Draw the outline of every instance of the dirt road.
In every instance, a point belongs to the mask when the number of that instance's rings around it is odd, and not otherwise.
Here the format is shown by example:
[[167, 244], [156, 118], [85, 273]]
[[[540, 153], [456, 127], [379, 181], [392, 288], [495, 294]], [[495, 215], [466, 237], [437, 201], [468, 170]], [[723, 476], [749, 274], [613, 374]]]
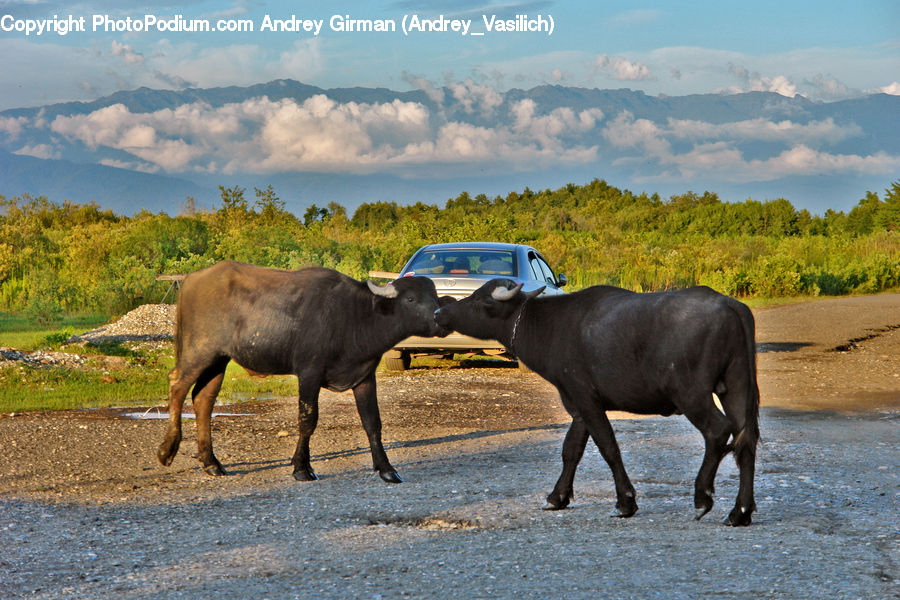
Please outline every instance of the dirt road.
[[552, 387], [537, 376], [509, 368], [420, 369], [378, 378], [388, 453], [406, 483], [388, 486], [374, 472], [351, 394], [322, 393], [319, 427], [313, 439], [314, 465], [322, 481], [301, 485], [289, 477], [297, 405], [290, 399], [226, 406], [214, 421], [214, 444], [231, 477], [208, 478], [190, 454], [196, 449], [193, 424], [187, 423], [182, 451], [169, 469], [155, 463], [155, 449], [163, 435], [165, 421], [129, 419], [123, 410], [28, 414], [0, 419], [0, 598], [446, 598], [701, 598], [887, 598], [900, 596], [900, 534], [896, 522], [900, 490], [900, 294], [823, 301], [756, 310], [762, 433], [756, 484], [758, 511], [750, 528], [735, 529], [718, 524], [732, 505], [738, 484], [733, 460], [724, 461], [717, 479], [716, 508], [699, 523], [692, 520], [693, 479], [702, 457], [702, 438], [682, 417], [639, 419], [619, 414], [613, 424], [638, 496], [639, 512], [629, 520], [608, 518], [616, 499], [608, 469], [594, 448], [588, 450], [576, 476], [576, 497], [571, 510], [545, 513], [539, 509], [560, 471], [559, 453], [568, 420]]

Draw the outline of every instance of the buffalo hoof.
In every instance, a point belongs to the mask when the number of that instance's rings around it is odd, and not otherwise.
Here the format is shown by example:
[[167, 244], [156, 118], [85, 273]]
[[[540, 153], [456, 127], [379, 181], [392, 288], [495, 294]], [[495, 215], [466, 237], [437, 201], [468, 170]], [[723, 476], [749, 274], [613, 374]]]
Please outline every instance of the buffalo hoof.
[[294, 470], [293, 475], [294, 479], [298, 481], [314, 481], [320, 479], [310, 466], [305, 468], [298, 468]]
[[624, 509], [617, 506], [614, 511], [610, 515], [611, 517], [618, 518], [629, 518], [633, 516], [637, 512], [637, 508], [633, 508]]
[[174, 458], [174, 454], [170, 452], [162, 447], [160, 447], [157, 452], [157, 457], [160, 464], [164, 466], [169, 466], [172, 462]]
[[628, 518], [634, 515], [638, 509], [636, 502], [632, 500], [629, 502], [621, 503], [617, 503], [615, 509], [609, 516], [619, 518]]
[[735, 507], [722, 523], [736, 527], [741, 526], [749, 526], [751, 523], [751, 515], [755, 507], [751, 507], [749, 510], [745, 507]]
[[549, 511], [563, 510], [568, 506], [571, 500], [571, 496], [562, 496], [552, 493], [546, 498], [546, 503], [542, 508], [542, 510]]
[[713, 494], [713, 490], [709, 490], [705, 491], [699, 491], [695, 493], [695, 515], [694, 519], [698, 521], [712, 509], [714, 505]]
[[171, 465], [178, 450], [179, 444], [177, 443], [171, 443], [163, 442], [159, 447], [157, 451], [157, 457], [160, 463], [165, 466]]
[[208, 475], [213, 476], [223, 476], [227, 475], [226, 470], [218, 463], [208, 465], [204, 466], [204, 470]]
[[401, 478], [397, 472], [392, 470], [393, 471], [379, 471], [379, 475], [384, 482], [398, 484], [403, 482], [402, 478]]

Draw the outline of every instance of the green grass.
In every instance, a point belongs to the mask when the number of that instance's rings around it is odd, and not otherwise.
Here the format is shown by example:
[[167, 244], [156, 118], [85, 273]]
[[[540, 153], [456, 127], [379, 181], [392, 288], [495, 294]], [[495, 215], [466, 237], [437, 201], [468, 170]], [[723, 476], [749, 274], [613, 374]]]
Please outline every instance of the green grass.
[[[0, 412], [19, 412], [39, 410], [54, 410], [156, 404], [166, 396], [165, 369], [133, 369], [126, 375], [105, 375], [101, 370], [87, 369], [72, 369], [57, 367], [37, 367], [17, 365], [0, 369]], [[115, 377], [114, 383], [103, 377]]]
[[[0, 413], [51, 410], [137, 406], [157, 406], [166, 402], [168, 387], [167, 374], [173, 363], [171, 352], [164, 352], [158, 357], [144, 358], [144, 364], [130, 364], [124, 368], [109, 371], [90, 361], [82, 368], [73, 369], [51, 366], [38, 367], [21, 364], [0, 368]], [[251, 377], [240, 367], [231, 363], [217, 401], [222, 404], [297, 395], [296, 379], [292, 375], [262, 378]]]
[[263, 400], [277, 397], [296, 396], [298, 392], [297, 378], [291, 375], [259, 377], [250, 375], [241, 367], [232, 361], [227, 367], [222, 389], [219, 395], [219, 403], [230, 403], [244, 401]]
[[[92, 345], [60, 346], [72, 334], [90, 330], [106, 322], [106, 317], [76, 317], [65, 320], [58, 328], [36, 327], [23, 317], [0, 312], [0, 345], [28, 351], [41, 348], [57, 350], [86, 356], [85, 364], [77, 369], [50, 365], [38, 366], [20, 362], [0, 367], [0, 413], [128, 406], [154, 406], [166, 403], [168, 387], [167, 373], [175, 365], [171, 345], [162, 350], [144, 349], [139, 345], [115, 342]], [[252, 377], [236, 364], [230, 363], [218, 398], [221, 404], [293, 395], [297, 393], [296, 378], [291, 376]], [[112, 366], [105, 364], [104, 357], [119, 357]]]
[[77, 315], [65, 317], [59, 325], [55, 326], [38, 325], [32, 322], [25, 316], [19, 314], [0, 312], [0, 347], [11, 347], [19, 350], [32, 351], [48, 345], [48, 338], [62, 334], [67, 334], [66, 337], [75, 333], [82, 333], [103, 325], [109, 321], [109, 316], [92, 314], [86, 315]]

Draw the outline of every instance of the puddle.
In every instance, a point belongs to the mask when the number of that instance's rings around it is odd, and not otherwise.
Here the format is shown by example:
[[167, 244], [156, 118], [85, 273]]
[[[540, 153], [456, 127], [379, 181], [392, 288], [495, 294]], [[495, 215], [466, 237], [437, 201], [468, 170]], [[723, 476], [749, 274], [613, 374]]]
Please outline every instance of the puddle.
[[[154, 407], [145, 411], [120, 412], [118, 416], [125, 419], [146, 420], [167, 420], [169, 417], [168, 412], [159, 408]], [[213, 411], [212, 418], [221, 417], [243, 417], [252, 416], [252, 413], [230, 413]], [[182, 419], [195, 419], [195, 413], [183, 410], [182, 415]]]

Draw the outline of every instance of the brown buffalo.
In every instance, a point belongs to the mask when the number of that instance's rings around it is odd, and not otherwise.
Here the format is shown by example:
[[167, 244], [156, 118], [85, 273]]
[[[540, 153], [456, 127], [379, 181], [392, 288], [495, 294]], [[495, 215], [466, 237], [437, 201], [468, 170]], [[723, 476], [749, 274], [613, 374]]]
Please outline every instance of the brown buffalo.
[[176, 365], [169, 375], [169, 421], [166, 435], [157, 452], [160, 463], [170, 465], [181, 442], [181, 416], [184, 399], [191, 386], [198, 433], [198, 457], [209, 475], [226, 474], [212, 450], [210, 422], [213, 405], [220, 389], [227, 364], [232, 360], [257, 374], [295, 374], [299, 381], [299, 439], [292, 461], [295, 480], [318, 479], [310, 464], [309, 442], [317, 424], [319, 390], [323, 387], [336, 391], [353, 390], [360, 418], [369, 440], [374, 466], [384, 481], [398, 483], [402, 481], [388, 459], [381, 441], [381, 422], [377, 402], [375, 370], [383, 353], [408, 336], [447, 335], [447, 331], [436, 325], [433, 315], [439, 304], [433, 283], [424, 277], [404, 278], [384, 287], [357, 281], [330, 269], [310, 268], [294, 271], [276, 270], [228, 261], [197, 272], [186, 277], [179, 294], [175, 343]]

